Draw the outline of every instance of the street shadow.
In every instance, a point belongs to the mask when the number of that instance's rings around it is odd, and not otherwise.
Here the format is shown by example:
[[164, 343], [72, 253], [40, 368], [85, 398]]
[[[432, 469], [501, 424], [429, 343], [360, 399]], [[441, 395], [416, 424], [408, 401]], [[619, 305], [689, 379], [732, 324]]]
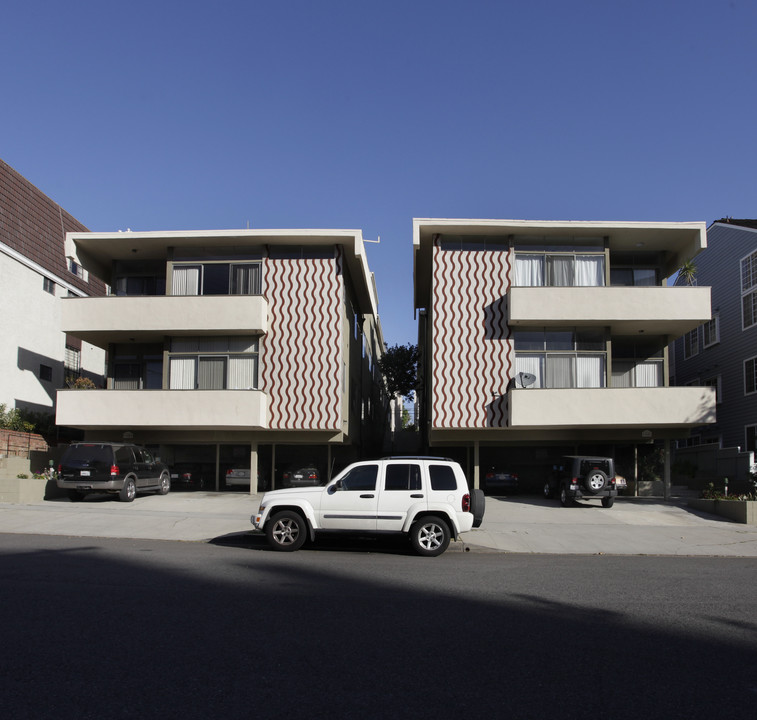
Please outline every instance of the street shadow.
[[[237, 545], [5, 535], [0, 546], [0, 571], [2, 575], [3, 701], [5, 715], [14, 719], [41, 718], [268, 718], [306, 715], [316, 718], [506, 717], [511, 718], [671, 718], [752, 717], [757, 689], [756, 630], [738, 620], [755, 615], [754, 561], [737, 559], [727, 562], [689, 558], [558, 558], [452, 554], [433, 559], [370, 554], [357, 559], [345, 552], [258, 553]], [[730, 586], [742, 589], [741, 604], [729, 606]], [[718, 623], [711, 621], [712, 607], [720, 608]]]

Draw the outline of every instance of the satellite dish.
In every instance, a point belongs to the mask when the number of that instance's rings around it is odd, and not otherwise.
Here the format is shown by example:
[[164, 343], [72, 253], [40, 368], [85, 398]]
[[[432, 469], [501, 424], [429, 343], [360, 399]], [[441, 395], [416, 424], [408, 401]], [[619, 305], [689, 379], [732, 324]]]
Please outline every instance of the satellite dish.
[[517, 384], [524, 388], [534, 384], [536, 380], [536, 376], [534, 374], [523, 372], [519, 372], [515, 377]]

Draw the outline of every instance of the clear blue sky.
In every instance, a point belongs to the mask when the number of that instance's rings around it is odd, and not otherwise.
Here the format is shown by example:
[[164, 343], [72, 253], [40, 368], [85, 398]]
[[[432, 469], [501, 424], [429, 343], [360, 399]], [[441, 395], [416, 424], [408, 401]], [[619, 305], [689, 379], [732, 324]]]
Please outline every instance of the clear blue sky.
[[503, 1], [349, 0], [207, 1], [5, 0], [0, 17], [0, 157], [94, 231], [250, 228], [358, 228], [381, 245], [367, 245], [369, 263], [377, 277], [381, 318], [388, 344], [416, 342], [412, 297], [412, 217], [433, 217], [586, 220], [712, 221], [722, 216], [757, 217], [757, 0], [541, 0]]

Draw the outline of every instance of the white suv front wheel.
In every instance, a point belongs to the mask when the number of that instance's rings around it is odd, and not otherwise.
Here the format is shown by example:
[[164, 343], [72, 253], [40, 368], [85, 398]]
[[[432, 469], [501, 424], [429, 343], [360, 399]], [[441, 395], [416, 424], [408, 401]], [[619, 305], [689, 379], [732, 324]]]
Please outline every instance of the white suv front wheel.
[[416, 522], [412, 527], [410, 533], [411, 542], [416, 553], [420, 555], [432, 557], [440, 555], [445, 552], [450, 542], [450, 531], [446, 522], [438, 516], [425, 516]]
[[299, 513], [292, 511], [282, 511], [270, 519], [266, 526], [266, 534], [269, 545], [274, 549], [281, 551], [294, 551], [300, 549], [307, 539], [307, 523]]

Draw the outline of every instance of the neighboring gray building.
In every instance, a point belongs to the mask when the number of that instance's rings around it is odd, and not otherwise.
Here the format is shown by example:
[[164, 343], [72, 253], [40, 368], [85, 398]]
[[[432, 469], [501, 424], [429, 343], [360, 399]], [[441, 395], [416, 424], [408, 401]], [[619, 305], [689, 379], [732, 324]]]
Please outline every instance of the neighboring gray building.
[[757, 438], [757, 220], [725, 218], [714, 222], [707, 230], [707, 247], [696, 258], [696, 284], [711, 287], [712, 319], [676, 341], [675, 352], [676, 385], [715, 386], [717, 401], [717, 423], [695, 429], [689, 438], [679, 442], [679, 447], [710, 444], [720, 448], [738, 448], [743, 452], [754, 452]]

